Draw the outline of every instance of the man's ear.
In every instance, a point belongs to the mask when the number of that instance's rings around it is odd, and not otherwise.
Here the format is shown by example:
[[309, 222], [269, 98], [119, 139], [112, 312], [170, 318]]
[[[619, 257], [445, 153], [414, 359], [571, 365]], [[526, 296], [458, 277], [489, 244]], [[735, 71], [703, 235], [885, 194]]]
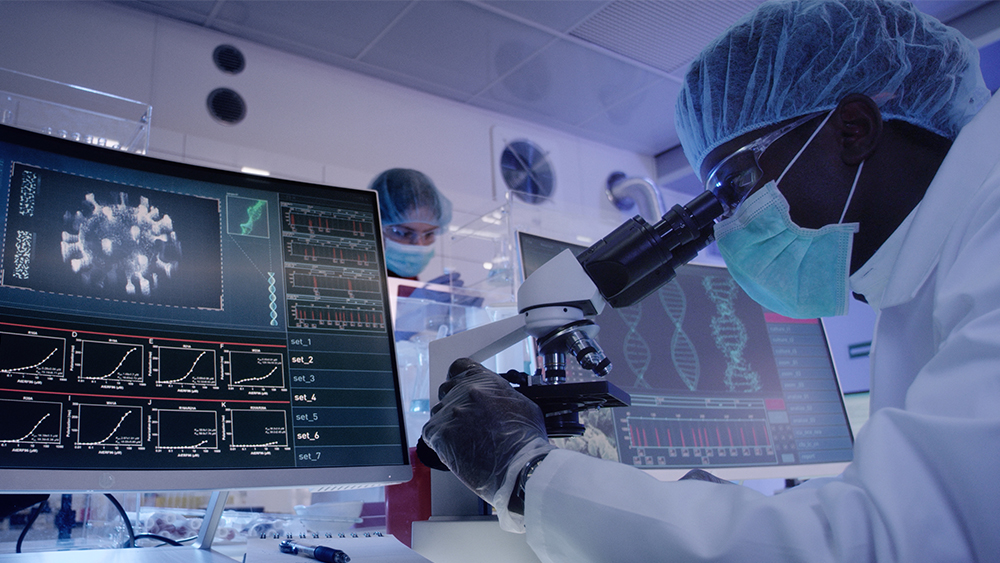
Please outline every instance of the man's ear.
[[883, 129], [883, 122], [879, 108], [872, 98], [862, 94], [848, 94], [839, 102], [832, 120], [840, 135], [841, 157], [845, 164], [854, 165], [858, 164], [866, 159], [873, 153], [881, 138]]

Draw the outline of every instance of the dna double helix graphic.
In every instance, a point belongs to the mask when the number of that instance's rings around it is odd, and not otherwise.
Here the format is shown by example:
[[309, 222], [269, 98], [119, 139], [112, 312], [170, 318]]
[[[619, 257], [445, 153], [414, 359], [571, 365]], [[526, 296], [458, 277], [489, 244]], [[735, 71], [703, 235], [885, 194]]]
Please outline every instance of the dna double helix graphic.
[[708, 297], [716, 307], [717, 313], [710, 321], [713, 337], [717, 346], [725, 358], [727, 365], [724, 378], [724, 382], [729, 391], [755, 392], [761, 389], [760, 375], [751, 367], [749, 361], [742, 355], [748, 339], [746, 327], [736, 314], [735, 304], [738, 293], [737, 283], [730, 277], [708, 276], [702, 279], [702, 283]]
[[276, 281], [274, 272], [267, 272], [268, 276], [268, 285], [270, 317], [270, 326], [278, 326], [277, 318], [276, 291], [275, 285]]
[[670, 352], [672, 361], [677, 372], [684, 384], [692, 391], [697, 389], [701, 373], [700, 359], [692, 341], [683, 329], [683, 321], [686, 315], [687, 299], [682, 287], [675, 280], [662, 286], [658, 291], [659, 300], [674, 326], [674, 332], [670, 341]]
[[637, 329], [638, 324], [642, 316], [642, 304], [639, 303], [625, 308], [615, 309], [626, 324], [630, 328], [623, 341], [622, 349], [626, 362], [636, 377], [635, 387], [651, 388], [650, 384], [644, 378], [651, 362], [651, 352], [647, 343]]

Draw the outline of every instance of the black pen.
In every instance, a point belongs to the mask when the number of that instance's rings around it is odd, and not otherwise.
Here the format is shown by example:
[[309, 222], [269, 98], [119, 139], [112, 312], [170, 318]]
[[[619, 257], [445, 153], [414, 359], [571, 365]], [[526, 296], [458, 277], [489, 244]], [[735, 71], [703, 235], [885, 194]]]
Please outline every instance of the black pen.
[[338, 549], [322, 546], [309, 546], [296, 543], [290, 540], [284, 540], [279, 543], [279, 548], [282, 553], [297, 555], [301, 555], [312, 558], [323, 563], [348, 563], [351, 559], [345, 552]]

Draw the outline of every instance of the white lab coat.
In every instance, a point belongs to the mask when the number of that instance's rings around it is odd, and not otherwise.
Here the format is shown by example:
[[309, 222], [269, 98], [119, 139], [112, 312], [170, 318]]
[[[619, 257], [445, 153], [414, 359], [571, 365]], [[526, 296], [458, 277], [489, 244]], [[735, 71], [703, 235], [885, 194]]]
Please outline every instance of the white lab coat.
[[871, 416], [856, 440], [854, 462], [838, 478], [815, 480], [770, 498], [744, 487], [695, 481], [659, 482], [634, 468], [560, 450], [554, 451], [540, 464], [527, 484], [525, 522], [529, 543], [543, 562], [761, 561], [934, 562], [1000, 561], [1000, 166], [1000, 100], [994, 99], [962, 130], [918, 208], [892, 270], [876, 326], [872, 356]]

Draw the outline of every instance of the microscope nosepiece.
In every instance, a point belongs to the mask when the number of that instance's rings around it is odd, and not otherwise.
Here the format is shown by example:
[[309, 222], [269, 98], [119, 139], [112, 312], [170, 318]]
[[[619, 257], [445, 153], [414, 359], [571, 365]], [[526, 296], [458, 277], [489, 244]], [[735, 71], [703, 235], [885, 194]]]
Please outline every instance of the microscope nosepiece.
[[610, 373], [612, 366], [611, 362], [604, 354], [602, 350], [589, 348], [576, 357], [583, 368], [588, 369], [597, 375], [602, 377], [606, 376]]
[[542, 354], [547, 356], [569, 352], [583, 368], [591, 371], [596, 375], [603, 377], [610, 373], [612, 365], [610, 361], [594, 338], [599, 329], [591, 320], [581, 320], [566, 325], [539, 340], [539, 349]]
[[611, 363], [598, 344], [589, 333], [582, 330], [575, 330], [568, 334], [566, 342], [567, 349], [577, 360], [582, 367], [591, 371], [596, 375], [603, 377], [610, 373], [611, 369]]

